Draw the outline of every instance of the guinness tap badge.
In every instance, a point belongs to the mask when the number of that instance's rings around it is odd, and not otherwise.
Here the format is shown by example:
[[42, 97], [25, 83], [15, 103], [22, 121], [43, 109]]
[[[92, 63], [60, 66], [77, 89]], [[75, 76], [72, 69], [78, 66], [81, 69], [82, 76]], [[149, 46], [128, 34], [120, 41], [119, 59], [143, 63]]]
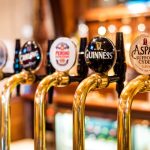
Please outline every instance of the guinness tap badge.
[[4, 43], [0, 41], [0, 69], [2, 69], [5, 65], [7, 60], [8, 52], [6, 47]]
[[143, 34], [141, 35], [135, 39], [135, 40], [131, 46], [130, 51], [129, 53], [131, 62], [136, 71], [140, 73], [140, 74], [144, 74], [146, 75], [150, 74], [150, 36], [147, 34]]
[[71, 69], [75, 62], [76, 58], [76, 48], [75, 44], [68, 38], [62, 37], [57, 39], [56, 39], [53, 43], [50, 49], [50, 60], [54, 68], [58, 71], [69, 71], [67, 70]]
[[104, 37], [96, 37], [91, 40], [85, 53], [85, 58], [88, 65], [88, 66], [96, 72], [103, 73], [109, 71], [113, 66], [116, 60], [116, 52], [114, 44], [108, 39]]
[[41, 50], [40, 46], [34, 41], [27, 41], [24, 45], [22, 49], [20, 51], [19, 56], [20, 62], [24, 70], [25, 69], [27, 71], [35, 72], [40, 66], [41, 65], [41, 61], [42, 57]]

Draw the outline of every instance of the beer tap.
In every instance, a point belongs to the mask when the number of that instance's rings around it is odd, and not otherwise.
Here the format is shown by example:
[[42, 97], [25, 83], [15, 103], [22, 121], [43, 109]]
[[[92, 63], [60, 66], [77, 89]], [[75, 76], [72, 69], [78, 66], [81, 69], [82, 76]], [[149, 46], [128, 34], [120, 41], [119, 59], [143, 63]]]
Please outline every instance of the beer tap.
[[[35, 139], [34, 148], [36, 150], [44, 150], [46, 149], [45, 136], [45, 106], [46, 94], [48, 91], [52, 86], [57, 87], [63, 87], [68, 85], [72, 82], [80, 82], [87, 74], [87, 67], [84, 60], [81, 60], [81, 58], [85, 49], [87, 40], [85, 39], [87, 38], [81, 38], [80, 45], [80, 50], [79, 55], [80, 60], [78, 63], [78, 71], [79, 75], [77, 76], [72, 76], [68, 74], [69, 69], [71, 69], [75, 62], [76, 56], [76, 46], [69, 38], [63, 37], [56, 39], [51, 46], [50, 51], [50, 60], [53, 66], [56, 70], [53, 74], [49, 75], [42, 80], [39, 84], [36, 91], [34, 103], [34, 128], [34, 141]], [[81, 66], [82, 64], [84, 67], [83, 69]]]
[[3, 88], [1, 98], [1, 103], [2, 107], [1, 114], [1, 127], [0, 125], [1, 131], [1, 149], [4, 150], [8, 150], [10, 149], [11, 133], [10, 125], [11, 121], [10, 110], [10, 96], [15, 87], [20, 84], [31, 84], [35, 82], [36, 78], [35, 74], [34, 74], [41, 64], [42, 55], [40, 46], [34, 41], [27, 41], [22, 48], [19, 53], [19, 59], [23, 69], [20, 73], [14, 75], [9, 78]]
[[117, 146], [118, 150], [131, 150], [131, 109], [134, 96], [138, 93], [142, 93], [145, 92], [150, 91], [150, 45], [150, 36], [147, 34], [140, 34], [142, 35], [138, 36], [132, 44], [129, 53], [131, 62], [134, 68], [138, 73], [143, 74], [138, 76], [134, 79], [129, 82], [123, 90], [121, 94], [120, 99], [118, 105], [118, 112], [117, 116], [118, 122], [118, 142]]
[[[124, 55], [121, 54], [124, 54], [123, 37], [123, 33], [119, 32], [116, 35], [116, 42], [120, 42], [120, 44], [116, 44], [116, 49], [115, 47], [111, 40], [105, 37], [96, 37], [91, 40], [86, 50], [85, 54], [85, 58], [87, 63], [89, 67], [97, 73], [95, 73], [91, 75], [82, 81], [77, 88], [74, 96], [73, 105], [73, 150], [84, 150], [85, 148], [84, 140], [85, 138], [84, 132], [85, 128], [84, 121], [85, 123], [85, 101], [88, 93], [91, 91], [95, 90], [96, 88], [101, 89], [106, 88], [111, 82], [115, 82], [119, 83], [124, 82], [124, 79], [121, 79], [125, 76], [120, 76], [119, 72], [122, 72], [122, 74], [125, 74], [125, 68]], [[108, 76], [108, 71], [115, 65], [114, 69], [115, 75], [113, 76]], [[119, 94], [121, 89], [117, 90]], [[124, 70], [122, 70], [122, 67], [124, 67]], [[120, 87], [123, 88], [123, 86]], [[119, 54], [118, 56], [116, 55]]]

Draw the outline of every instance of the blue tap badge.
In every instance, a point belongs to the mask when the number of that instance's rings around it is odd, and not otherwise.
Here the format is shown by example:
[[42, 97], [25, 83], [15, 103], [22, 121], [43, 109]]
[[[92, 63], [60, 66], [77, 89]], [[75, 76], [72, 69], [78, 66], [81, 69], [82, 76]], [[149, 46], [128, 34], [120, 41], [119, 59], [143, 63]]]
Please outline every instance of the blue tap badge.
[[38, 70], [41, 64], [42, 55], [40, 46], [34, 41], [27, 41], [24, 45], [20, 51], [19, 56], [20, 62], [24, 70], [25, 69], [27, 71], [36, 72], [34, 71]]

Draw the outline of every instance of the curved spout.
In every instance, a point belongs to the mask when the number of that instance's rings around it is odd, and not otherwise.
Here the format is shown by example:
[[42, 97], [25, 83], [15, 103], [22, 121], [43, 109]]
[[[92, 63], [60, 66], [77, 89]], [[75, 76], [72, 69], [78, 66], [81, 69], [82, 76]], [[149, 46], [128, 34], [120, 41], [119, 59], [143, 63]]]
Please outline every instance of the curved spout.
[[104, 75], [96, 74], [94, 74], [89, 77], [83, 80], [79, 85], [75, 93], [73, 103], [73, 150], [84, 150], [84, 127], [85, 113], [84, 115], [85, 107], [85, 102], [87, 94], [92, 90], [94, 90], [96, 88], [103, 88], [107, 87], [109, 80], [108, 81], [108, 76]]
[[69, 84], [69, 75], [63, 72], [56, 72], [44, 78], [39, 84], [36, 91], [34, 103], [34, 128], [35, 126], [34, 133], [34, 149], [37, 150], [44, 150], [46, 149], [45, 138], [45, 107], [46, 93], [48, 92], [49, 88], [53, 86], [57, 86], [61, 87], [65, 86]]
[[131, 138], [130, 131], [131, 133], [130, 124], [130, 117], [132, 102], [135, 95], [140, 92], [145, 92], [149, 90], [150, 90], [150, 76], [146, 75], [141, 75], [129, 82], [122, 92], [119, 102], [118, 107], [118, 142], [118, 150], [131, 150]]
[[21, 72], [21, 73], [14, 75], [8, 79], [8, 80], [4, 86], [2, 92], [1, 102], [2, 104], [2, 108], [1, 125], [1, 149], [4, 150], [9, 150], [10, 148], [11, 135], [10, 130], [10, 96], [15, 87], [19, 84], [30, 84], [34, 82], [35, 80], [35, 76], [32, 74], [28, 72]]

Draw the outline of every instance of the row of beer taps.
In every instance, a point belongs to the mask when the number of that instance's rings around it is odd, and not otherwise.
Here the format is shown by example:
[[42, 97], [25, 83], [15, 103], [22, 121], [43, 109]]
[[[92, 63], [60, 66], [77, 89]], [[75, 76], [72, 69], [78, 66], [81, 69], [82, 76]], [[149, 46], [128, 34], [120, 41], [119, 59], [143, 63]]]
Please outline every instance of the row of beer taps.
[[[147, 59], [150, 58], [147, 51], [150, 50], [150, 37], [146, 34], [139, 36], [132, 44], [130, 52], [130, 56], [132, 64], [138, 72], [142, 74], [131, 81], [124, 87], [126, 68], [125, 54], [123, 34], [122, 32], [116, 32], [116, 43], [114, 44], [111, 40], [106, 37], [99, 36], [92, 38], [89, 43], [86, 37], [80, 39], [79, 51], [77, 53], [77, 45], [70, 39], [65, 37], [61, 37], [55, 40], [49, 40], [47, 56], [47, 74], [39, 76], [34, 73], [40, 68], [43, 53], [39, 44], [34, 41], [27, 41], [21, 48], [17, 39], [18, 47], [15, 53], [14, 74], [0, 72], [1, 81], [4, 77], [9, 77], [6, 82], [2, 90], [1, 98], [0, 129], [1, 150], [10, 150], [11, 134], [11, 130], [10, 126], [11, 122], [10, 103], [11, 92], [17, 87], [19, 93], [19, 89], [18, 85], [23, 84], [32, 84], [39, 81], [36, 91], [34, 101], [34, 150], [46, 150], [45, 130], [45, 114], [46, 94], [48, 93], [50, 97], [50, 103], [52, 103], [52, 97], [53, 87], [64, 87], [68, 85], [72, 82], [79, 82], [79, 84], [74, 95], [72, 111], [73, 111], [73, 150], [84, 150], [85, 146], [84, 142], [85, 136], [85, 103], [87, 95], [91, 90], [107, 88], [108, 85], [115, 82], [116, 84], [116, 90], [118, 94], [118, 107], [117, 120], [118, 124], [117, 137], [117, 150], [131, 150], [131, 108], [133, 99], [136, 94], [140, 92], [146, 92], [150, 90], [150, 85], [149, 68], [148, 63], [144, 64], [143, 58]], [[6, 51], [6, 47], [0, 43], [0, 65], [1, 71], [6, 61], [7, 56]], [[77, 58], [77, 71], [78, 75], [70, 75], [69, 71], [75, 63]], [[113, 68], [114, 75], [109, 76], [108, 71]], [[88, 75], [88, 66], [94, 72], [90, 75]], [[144, 57], [141, 57], [141, 54], [145, 49]], [[141, 58], [142, 61], [138, 60]]]

